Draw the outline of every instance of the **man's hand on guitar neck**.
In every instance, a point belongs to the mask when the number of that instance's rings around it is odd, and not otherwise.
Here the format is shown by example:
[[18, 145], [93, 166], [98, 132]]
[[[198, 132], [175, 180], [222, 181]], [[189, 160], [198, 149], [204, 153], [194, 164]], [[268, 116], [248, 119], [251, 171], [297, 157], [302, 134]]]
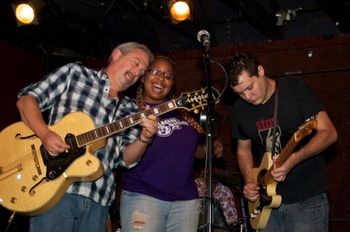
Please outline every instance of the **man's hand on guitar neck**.
[[[289, 164], [288, 160], [281, 166], [279, 167], [278, 163], [278, 159], [279, 155], [275, 155], [272, 159], [273, 159], [273, 167], [271, 171], [271, 174], [275, 181], [278, 182], [283, 182], [286, 178], [287, 175], [291, 169], [291, 167]], [[290, 156], [293, 157], [293, 154]]]
[[[158, 129], [158, 123], [159, 119], [153, 114], [152, 114], [145, 117], [143, 117], [139, 120], [141, 120], [140, 124], [142, 129], [140, 136], [140, 138], [143, 138], [147, 140], [145, 141], [150, 141], [152, 140], [154, 135], [157, 133]], [[145, 110], [149, 110], [150, 108], [151, 107], [147, 105]]]

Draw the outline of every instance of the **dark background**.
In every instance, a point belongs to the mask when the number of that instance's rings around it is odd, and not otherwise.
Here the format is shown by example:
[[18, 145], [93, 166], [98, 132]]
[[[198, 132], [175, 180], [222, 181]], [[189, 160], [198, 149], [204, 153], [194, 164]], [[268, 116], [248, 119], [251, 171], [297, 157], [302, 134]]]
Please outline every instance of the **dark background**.
[[[29, 26], [18, 26], [13, 16], [11, 4], [17, 1], [1, 0], [0, 5], [0, 76], [2, 81], [0, 95], [1, 112], [0, 117], [0, 130], [20, 119], [15, 105], [17, 92], [23, 87], [38, 80], [44, 75], [56, 67], [69, 62], [78, 62], [90, 67], [97, 68], [103, 67], [112, 48], [121, 42], [134, 41], [145, 43], [156, 53], [166, 53], [175, 60], [177, 94], [206, 86], [207, 82], [204, 74], [202, 45], [198, 42], [196, 36], [199, 30], [208, 30], [211, 37], [210, 57], [222, 65], [237, 51], [248, 51], [257, 55], [264, 65], [268, 76], [278, 78], [285, 74], [301, 75], [325, 103], [327, 110], [339, 133], [339, 140], [330, 148], [331, 154], [327, 159], [327, 169], [330, 181], [330, 231], [348, 231], [350, 221], [349, 198], [350, 187], [349, 133], [350, 119], [349, 100], [350, 68], [349, 1], [303, 0], [288, 1], [276, 0], [233, 0], [192, 0], [193, 15], [191, 20], [174, 25], [168, 17], [166, 1], [156, 0], [75, 0], [33, 0], [44, 5], [37, 24]], [[217, 131], [225, 146], [225, 163], [228, 171], [233, 173], [238, 171], [232, 142], [230, 138], [231, 128], [231, 106], [237, 97], [227, 88], [219, 102], [215, 107], [217, 118]], [[217, 64], [212, 63], [210, 76], [214, 87], [222, 91], [225, 83], [224, 73]], [[9, 231], [27, 231], [27, 217], [17, 215]], [[10, 212], [0, 207], [0, 231], [4, 231]], [[285, 15], [289, 12], [292, 17], [283, 21], [281, 25], [277, 25], [278, 18], [276, 14], [280, 13]]]
[[39, 9], [37, 24], [26, 26], [19, 26], [14, 17], [12, 5], [24, 0], [0, 0], [0, 40], [49, 56], [58, 56], [82, 59], [108, 56], [113, 46], [126, 41], [138, 41], [146, 44], [155, 52], [165, 52], [196, 49], [201, 46], [197, 39], [197, 32], [205, 28], [210, 34], [210, 39], [213, 47], [218, 47], [248, 43], [267, 42], [284, 39], [292, 39], [303, 38], [312, 36], [337, 35], [350, 32], [350, 9], [349, 0], [288, 0], [190, 0], [192, 13], [190, 20], [179, 23], [173, 23], [169, 16], [168, 4], [169, 0], [32, 0], [29, 1]]

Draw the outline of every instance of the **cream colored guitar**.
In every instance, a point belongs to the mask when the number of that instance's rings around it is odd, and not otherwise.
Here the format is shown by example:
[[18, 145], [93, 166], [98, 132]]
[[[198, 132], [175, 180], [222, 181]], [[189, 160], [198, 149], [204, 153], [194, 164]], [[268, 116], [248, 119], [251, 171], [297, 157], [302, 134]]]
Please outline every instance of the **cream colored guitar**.
[[[282, 199], [280, 195], [277, 195], [276, 190], [277, 182], [273, 178], [271, 174], [273, 162], [270, 152], [266, 152], [264, 155], [260, 165], [258, 168], [254, 168], [253, 173], [254, 181], [259, 184], [260, 188], [260, 195], [259, 199], [254, 202], [248, 201], [248, 208], [250, 216], [250, 222], [253, 229], [264, 229], [266, 226], [272, 209], [280, 206]], [[306, 136], [310, 134], [312, 130], [316, 128], [317, 124], [317, 120], [315, 118], [311, 118], [306, 120], [304, 124], [300, 126], [298, 130], [288, 142], [282, 151], [276, 163], [277, 166], [282, 166], [287, 159], [289, 158], [297, 144]]]
[[[22, 122], [14, 123], [3, 130], [0, 135], [0, 204], [9, 210], [30, 215], [37, 215], [52, 207], [62, 196], [71, 183], [79, 181], [92, 181], [97, 179], [103, 175], [103, 167], [98, 158], [93, 155], [95, 151], [105, 146], [108, 137], [135, 125], [139, 124], [141, 118], [151, 114], [160, 115], [176, 109], [194, 110], [207, 104], [208, 95], [205, 88], [197, 91], [182, 93], [180, 97], [164, 103], [150, 109], [122, 119], [98, 128], [95, 128], [94, 124], [90, 117], [84, 113], [78, 112], [71, 113], [62, 118], [58, 123], [49, 127], [63, 138], [65, 142], [70, 145], [71, 149], [54, 157], [50, 156], [42, 145], [40, 139]], [[218, 90], [213, 91], [214, 99], [218, 96]]]

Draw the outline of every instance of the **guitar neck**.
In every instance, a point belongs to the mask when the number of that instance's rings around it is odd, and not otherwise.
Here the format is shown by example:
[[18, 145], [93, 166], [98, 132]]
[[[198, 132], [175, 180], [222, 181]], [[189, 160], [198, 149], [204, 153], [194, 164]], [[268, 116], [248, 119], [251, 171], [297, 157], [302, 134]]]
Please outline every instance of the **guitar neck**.
[[[299, 125], [299, 130], [296, 132], [294, 134], [288, 142], [284, 148], [276, 161], [275, 165], [278, 167], [282, 166], [287, 160], [290, 156], [295, 148], [304, 137], [310, 134], [311, 134], [312, 130], [316, 128], [317, 126], [317, 121], [315, 116], [313, 116], [309, 118], [300, 126]], [[271, 167], [267, 172], [263, 178], [262, 178], [265, 184], [268, 184], [273, 182], [273, 178], [271, 174], [272, 168], [274, 167]]]
[[170, 101], [166, 102], [141, 112], [124, 118], [109, 124], [99, 127], [95, 129], [76, 136], [77, 142], [79, 147], [81, 147], [89, 144], [101, 139], [106, 138], [114, 134], [122, 131], [128, 128], [136, 125], [140, 123], [141, 119], [142, 118], [152, 114], [158, 116], [176, 109], [179, 108], [176, 103], [174, 99]]
[[[277, 167], [279, 167], [283, 165], [285, 163], [292, 153], [294, 149], [298, 144], [301, 141], [299, 140], [297, 141], [293, 135], [280, 154], [276, 162]], [[271, 173], [273, 167], [271, 167], [265, 175], [263, 179], [264, 179], [264, 183], [271, 183], [273, 180]]]

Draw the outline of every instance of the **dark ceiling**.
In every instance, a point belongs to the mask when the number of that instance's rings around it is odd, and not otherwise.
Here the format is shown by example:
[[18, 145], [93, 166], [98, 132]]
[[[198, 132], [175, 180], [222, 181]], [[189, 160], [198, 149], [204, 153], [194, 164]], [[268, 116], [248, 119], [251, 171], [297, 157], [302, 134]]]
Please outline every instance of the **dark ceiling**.
[[18, 26], [15, 20], [11, 4], [19, 1], [0, 0], [0, 40], [29, 50], [51, 56], [61, 56], [82, 58], [93, 57], [106, 57], [116, 44], [127, 41], [138, 41], [146, 44], [155, 52], [166, 52], [178, 50], [198, 49], [202, 46], [197, 40], [197, 32], [203, 29], [207, 30], [210, 34], [211, 47], [220, 47], [237, 44], [264, 42], [276, 40], [317, 36], [329, 36], [350, 32], [350, 0], [341, 1], [337, 0], [191, 0], [192, 12], [192, 19], [175, 25], [170, 19], [166, 0], [31, 0], [42, 7], [39, 15], [38, 24], [26, 26]]

